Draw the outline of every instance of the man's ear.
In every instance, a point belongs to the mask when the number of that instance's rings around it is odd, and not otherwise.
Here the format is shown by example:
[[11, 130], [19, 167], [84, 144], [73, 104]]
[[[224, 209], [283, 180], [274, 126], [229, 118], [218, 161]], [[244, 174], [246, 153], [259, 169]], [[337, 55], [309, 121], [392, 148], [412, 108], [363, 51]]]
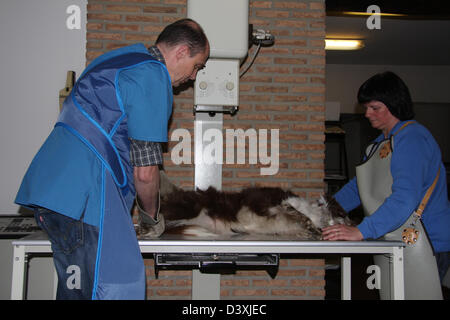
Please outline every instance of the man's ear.
[[176, 54], [177, 60], [183, 59], [184, 58], [188, 56], [189, 56], [189, 49], [187, 45], [180, 45], [174, 50], [176, 50]]

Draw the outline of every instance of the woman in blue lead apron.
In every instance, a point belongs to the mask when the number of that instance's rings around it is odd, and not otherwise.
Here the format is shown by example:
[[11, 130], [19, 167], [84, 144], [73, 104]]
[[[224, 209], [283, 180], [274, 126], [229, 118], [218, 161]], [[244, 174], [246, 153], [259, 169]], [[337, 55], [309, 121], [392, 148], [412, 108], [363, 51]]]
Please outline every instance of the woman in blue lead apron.
[[[382, 132], [367, 149], [363, 163], [356, 168], [356, 176], [333, 196], [347, 213], [361, 205], [366, 216], [357, 227], [338, 225], [324, 228], [323, 235], [325, 240], [354, 240], [377, 239], [403, 240], [407, 243], [404, 253], [405, 299], [442, 299], [441, 283], [449, 265], [450, 237], [450, 207], [447, 190], [446, 173], [438, 144], [427, 129], [414, 120], [413, 106], [409, 90], [403, 81], [393, 72], [385, 72], [369, 78], [359, 89], [358, 100], [366, 109], [365, 115], [373, 127]], [[389, 299], [389, 261], [383, 256], [374, 256], [375, 263], [381, 268], [382, 275], [380, 293], [382, 299]], [[420, 218], [415, 212], [421, 212]]]

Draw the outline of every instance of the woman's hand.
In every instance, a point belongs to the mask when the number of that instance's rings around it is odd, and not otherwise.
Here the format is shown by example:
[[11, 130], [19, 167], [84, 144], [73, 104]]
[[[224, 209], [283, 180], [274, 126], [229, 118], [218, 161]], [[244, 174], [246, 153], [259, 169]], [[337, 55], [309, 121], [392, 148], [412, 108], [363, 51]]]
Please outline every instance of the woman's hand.
[[363, 236], [357, 227], [349, 226], [341, 224], [331, 226], [322, 229], [322, 236], [324, 240], [335, 241], [341, 240], [345, 240], [356, 241], [363, 240]]

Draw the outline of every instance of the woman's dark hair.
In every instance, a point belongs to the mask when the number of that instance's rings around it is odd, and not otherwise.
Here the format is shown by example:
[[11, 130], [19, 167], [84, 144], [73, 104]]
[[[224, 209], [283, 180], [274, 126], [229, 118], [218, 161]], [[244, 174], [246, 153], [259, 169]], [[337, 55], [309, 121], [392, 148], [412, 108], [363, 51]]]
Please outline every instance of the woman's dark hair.
[[181, 19], [165, 27], [156, 40], [156, 44], [164, 44], [171, 47], [181, 44], [187, 45], [190, 51], [190, 56], [192, 57], [199, 53], [205, 52], [208, 42], [207, 38], [202, 28], [198, 23], [191, 19]]
[[390, 71], [385, 72], [374, 75], [361, 85], [358, 92], [358, 103], [363, 104], [375, 100], [384, 103], [392, 114], [393, 115], [400, 120], [408, 120], [413, 119], [415, 115], [413, 109], [413, 105], [409, 90], [403, 80], [394, 73]]

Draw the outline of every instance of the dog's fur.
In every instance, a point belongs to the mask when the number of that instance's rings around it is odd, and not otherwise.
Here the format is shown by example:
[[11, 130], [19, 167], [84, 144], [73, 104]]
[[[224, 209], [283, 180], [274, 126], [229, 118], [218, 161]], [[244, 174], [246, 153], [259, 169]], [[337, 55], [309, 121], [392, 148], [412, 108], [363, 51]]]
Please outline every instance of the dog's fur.
[[321, 229], [326, 226], [337, 224], [353, 225], [344, 211], [335, 200], [322, 198], [317, 201], [308, 201], [289, 191], [285, 191], [279, 188], [262, 187], [258, 188], [246, 188], [239, 192], [223, 192], [211, 187], [206, 190], [185, 191], [174, 186], [167, 178], [162, 172], [160, 193], [161, 197], [160, 213], [164, 215], [166, 226], [166, 233], [176, 233], [185, 235], [208, 236], [246, 234], [275, 235], [287, 235], [306, 240], [321, 240]]

